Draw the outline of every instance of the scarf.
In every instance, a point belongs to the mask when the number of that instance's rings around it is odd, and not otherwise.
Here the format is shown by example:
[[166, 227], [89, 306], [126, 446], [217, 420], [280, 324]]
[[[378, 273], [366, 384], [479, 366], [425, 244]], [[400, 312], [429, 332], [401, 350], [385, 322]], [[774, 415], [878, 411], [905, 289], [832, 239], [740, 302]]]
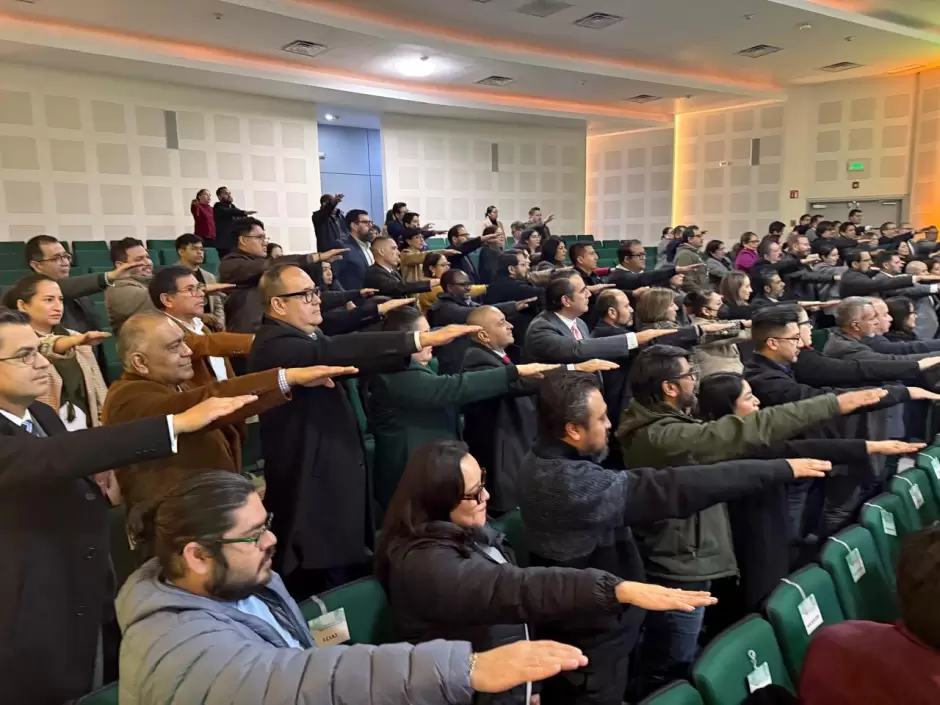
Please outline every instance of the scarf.
[[[84, 374], [76, 356], [65, 359], [55, 359], [51, 360], [56, 371], [62, 379], [62, 387], [60, 405], [66, 407], [67, 419], [70, 423], [75, 420], [75, 407], [80, 408], [90, 422], [91, 417], [85, 384]], [[53, 327], [52, 334], [66, 336], [71, 335], [70, 331], [60, 324]]]

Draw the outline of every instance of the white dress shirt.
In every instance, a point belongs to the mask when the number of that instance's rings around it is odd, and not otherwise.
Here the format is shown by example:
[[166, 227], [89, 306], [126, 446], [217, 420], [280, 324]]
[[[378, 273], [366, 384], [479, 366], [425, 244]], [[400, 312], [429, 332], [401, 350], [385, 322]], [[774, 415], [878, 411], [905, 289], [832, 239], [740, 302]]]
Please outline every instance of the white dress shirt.
[[367, 263], [367, 265], [371, 265], [375, 263], [375, 260], [371, 250], [371, 245], [364, 243], [356, 237], [352, 237], [353, 241], [359, 246], [363, 253]]
[[[220, 357], [210, 356], [207, 359], [210, 366], [217, 381], [226, 381], [228, 377], [224, 358]], [[188, 324], [182, 320], [166, 314], [170, 318], [187, 330], [195, 335], [203, 336], [206, 335], [204, 322], [198, 317], [194, 318], [191, 324]]]
[[[27, 409], [26, 415], [22, 417], [18, 417], [6, 410], [0, 409], [0, 413], [17, 426], [23, 427], [27, 421], [31, 422], [34, 426], [39, 426], [38, 422], [33, 418]], [[174, 432], [173, 421], [173, 415], [167, 415], [166, 417], [172, 452], [176, 454], [178, 446], [177, 437]], [[43, 428], [44, 433], [48, 436], [48, 431]]]

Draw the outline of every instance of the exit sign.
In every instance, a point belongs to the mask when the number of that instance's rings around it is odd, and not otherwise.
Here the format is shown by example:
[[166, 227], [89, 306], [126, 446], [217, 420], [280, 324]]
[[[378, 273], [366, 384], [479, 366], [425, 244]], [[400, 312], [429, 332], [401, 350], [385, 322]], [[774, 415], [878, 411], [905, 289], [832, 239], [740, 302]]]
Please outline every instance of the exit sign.
[[846, 169], [850, 172], [864, 172], [866, 168], [866, 165], [864, 161], [849, 161]]

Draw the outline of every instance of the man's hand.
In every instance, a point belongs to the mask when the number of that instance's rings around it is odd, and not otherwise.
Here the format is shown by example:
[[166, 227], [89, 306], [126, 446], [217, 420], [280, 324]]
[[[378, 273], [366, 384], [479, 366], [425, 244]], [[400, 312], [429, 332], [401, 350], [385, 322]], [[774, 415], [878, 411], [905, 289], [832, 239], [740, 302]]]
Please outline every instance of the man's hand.
[[199, 431], [219, 419], [237, 411], [246, 405], [256, 402], [258, 398], [255, 394], [231, 397], [213, 397], [205, 400], [185, 411], [172, 417], [173, 429], [175, 435]]
[[232, 283], [217, 283], [219, 282], [205, 285], [204, 292], [208, 295], [217, 294], [236, 287], [236, 285]]
[[935, 393], [919, 387], [908, 387], [908, 392], [909, 390], [911, 400], [917, 400], [915, 401], [925, 400], [936, 401], [940, 400], [940, 394]]
[[499, 239], [500, 235], [497, 233], [490, 233], [492, 234], [480, 236], [483, 243], [487, 243], [492, 242]]
[[459, 250], [449, 249], [445, 249], [440, 252], [446, 257], [457, 256], [462, 255], [462, 254]]
[[677, 333], [678, 329], [648, 329], [636, 333], [637, 341], [639, 345], [645, 344], [655, 339], [660, 337]]
[[940, 364], [940, 356], [935, 356], [918, 360], [918, 366], [921, 371], [928, 369]]
[[593, 295], [598, 293], [604, 290], [614, 288], [616, 285], [613, 283], [601, 283], [598, 284], [587, 286], [588, 291]]
[[558, 368], [559, 364], [528, 363], [530, 364], [517, 365], [516, 368], [520, 377], [534, 377], [541, 378], [543, 373]]
[[705, 263], [700, 263], [696, 264], [675, 267], [677, 274], [684, 274], [689, 273], [706, 266]]
[[701, 324], [700, 328], [703, 333], [715, 333], [725, 331], [731, 329], [736, 324], [732, 323], [710, 323], [708, 324]]
[[367, 298], [379, 293], [379, 289], [369, 288], [359, 289], [360, 296]]
[[936, 282], [940, 281], [940, 275], [932, 274], [924, 274], [922, 275], [914, 275], [912, 279], [914, 283], [927, 282]]
[[631, 291], [635, 297], [639, 297], [649, 291], [652, 287], [646, 286], [640, 287]]
[[879, 388], [866, 389], [843, 393], [837, 397], [839, 408], [841, 414], [848, 414], [853, 412], [862, 407], [869, 406], [879, 403], [887, 394], [887, 390]]
[[343, 254], [349, 251], [348, 248], [335, 248], [322, 253], [318, 253], [318, 258], [315, 262], [331, 262], [335, 260], [343, 260]]
[[470, 685], [476, 692], [491, 693], [504, 692], [522, 684], [547, 679], [563, 671], [570, 671], [586, 666], [589, 661], [578, 648], [556, 642], [548, 641], [518, 641], [495, 649], [476, 654], [476, 664], [470, 675]]
[[868, 454], [899, 455], [909, 454], [917, 452], [926, 447], [926, 443], [911, 443], [894, 440], [885, 440], [883, 441], [866, 441], [866, 446]]
[[554, 214], [549, 214], [547, 218], [542, 222], [547, 225], [549, 223], [553, 220], [554, 220], [555, 216]]
[[452, 324], [436, 330], [422, 333], [420, 333], [419, 338], [421, 347], [438, 347], [449, 343], [458, 338], [474, 334], [482, 329], [481, 326], [462, 325], [458, 324]]
[[324, 386], [331, 388], [335, 386], [332, 377], [354, 375], [359, 372], [358, 368], [350, 366], [331, 366], [320, 365], [307, 367], [286, 369], [285, 374], [289, 385], [309, 387]]
[[138, 274], [140, 269], [145, 265], [141, 263], [126, 262], [116, 266], [115, 269], [110, 271], [104, 275], [109, 283], [119, 279], [127, 278]]
[[198, 316], [205, 326], [214, 332], [221, 332], [223, 328], [219, 320], [215, 315], [208, 313], [203, 313]]
[[429, 280], [429, 284], [431, 288], [435, 287], [440, 286], [440, 279], [438, 278], [433, 278]]
[[334, 206], [339, 204], [343, 199], [344, 198], [344, 194], [340, 193], [341, 194], [335, 194], [332, 199]]
[[575, 364], [575, 370], [581, 372], [591, 373], [615, 370], [620, 368], [619, 364], [608, 360], [596, 359], [590, 360]]
[[528, 299], [522, 300], [515, 302], [516, 310], [521, 311], [529, 306], [538, 300], [538, 297], [533, 297]]
[[799, 261], [801, 264], [809, 266], [817, 263], [821, 261], [821, 257], [817, 254], [812, 254]]
[[249, 216], [254, 215], [258, 213], [258, 211], [254, 210], [247, 210], [243, 212], [245, 212], [246, 216]]
[[787, 461], [791, 468], [795, 479], [812, 478], [817, 478], [824, 477], [827, 472], [831, 471], [832, 467], [831, 462], [812, 459], [791, 459]]
[[618, 584], [615, 589], [616, 599], [622, 604], [634, 605], [646, 610], [659, 611], [677, 610], [687, 612], [693, 612], [696, 608], [710, 606], [717, 603], [717, 598], [712, 597], [711, 592], [697, 591], [688, 591], [680, 589], [667, 588], [659, 585], [629, 581], [625, 581]]
[[380, 316], [386, 315], [389, 311], [406, 306], [412, 305], [416, 300], [413, 298], [404, 298], [402, 299], [391, 299], [378, 305], [377, 309]]

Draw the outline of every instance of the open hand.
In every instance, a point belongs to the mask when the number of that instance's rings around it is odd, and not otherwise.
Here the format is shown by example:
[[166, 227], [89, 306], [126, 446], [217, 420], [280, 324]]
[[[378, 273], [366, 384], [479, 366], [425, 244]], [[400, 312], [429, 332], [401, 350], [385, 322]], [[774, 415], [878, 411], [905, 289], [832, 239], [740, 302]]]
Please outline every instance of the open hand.
[[687, 591], [680, 589], [673, 589], [654, 584], [628, 581], [624, 581], [616, 586], [616, 597], [620, 603], [634, 605], [646, 610], [661, 611], [676, 610], [688, 612], [692, 612], [698, 607], [707, 607], [717, 603], [717, 598], [712, 597], [711, 592], [695, 591]]
[[725, 331], [731, 329], [736, 324], [730, 323], [711, 323], [709, 324], [702, 324], [700, 327], [703, 333], [715, 333]]
[[831, 471], [832, 467], [831, 462], [812, 459], [791, 459], [787, 461], [791, 468], [795, 479], [812, 478], [819, 478], [824, 477], [827, 472]]
[[516, 310], [520, 311], [526, 308], [539, 299], [536, 297], [526, 299], [515, 302]]
[[926, 447], [926, 443], [911, 443], [894, 440], [885, 440], [883, 441], [866, 441], [866, 446], [868, 454], [901, 455], [908, 454], [917, 452]]
[[520, 377], [536, 377], [540, 378], [544, 372], [559, 368], [559, 364], [528, 363], [528, 364], [518, 365], [516, 368]]
[[403, 298], [401, 299], [391, 299], [378, 305], [378, 313], [383, 316], [392, 310], [413, 304], [416, 300], [413, 298]]
[[919, 387], [908, 387], [908, 392], [909, 390], [911, 400], [925, 400], [936, 401], [940, 400], [940, 394], [935, 393]]
[[640, 345], [645, 344], [655, 339], [660, 337], [674, 334], [678, 332], [676, 329], [648, 329], [636, 333], [637, 340]]
[[841, 414], [846, 414], [851, 413], [860, 408], [866, 406], [870, 406], [879, 403], [887, 394], [887, 390], [879, 388], [873, 389], [866, 389], [840, 394], [837, 398]]
[[602, 283], [588, 286], [587, 289], [593, 294], [599, 293], [601, 291], [608, 289], [614, 288], [616, 285], [612, 283]]
[[695, 264], [675, 267], [677, 274], [684, 274], [689, 273], [706, 266], [704, 263]]
[[235, 283], [217, 283], [219, 282], [205, 285], [204, 291], [207, 295], [216, 294], [236, 287]]
[[490, 233], [492, 234], [480, 236], [483, 243], [487, 243], [492, 242], [497, 240], [501, 237], [499, 233]]
[[359, 289], [360, 296], [365, 297], [370, 297], [380, 292], [378, 289], [370, 288]]
[[564, 671], [574, 670], [587, 665], [588, 660], [578, 648], [552, 641], [518, 641], [494, 649], [476, 654], [476, 665], [470, 675], [470, 686], [478, 692], [491, 693], [503, 692], [528, 682], [544, 680]]
[[447, 344], [461, 337], [472, 335], [481, 330], [481, 326], [477, 326], [456, 324], [452, 324], [436, 330], [422, 333], [419, 335], [421, 347], [435, 347]]
[[137, 275], [142, 267], [146, 265], [143, 263], [127, 262], [116, 266], [115, 269], [106, 274], [106, 278], [109, 282]]
[[75, 345], [79, 346], [83, 345], [94, 346], [107, 339], [112, 337], [112, 333], [101, 331], [89, 331], [75, 336], [76, 341]]
[[287, 382], [292, 386], [301, 386], [308, 387], [325, 386], [331, 388], [335, 386], [332, 377], [354, 375], [359, 372], [358, 368], [350, 366], [333, 366], [320, 365], [301, 368], [286, 369]]
[[620, 368], [618, 364], [612, 361], [599, 359], [594, 359], [575, 364], [575, 370], [582, 372], [591, 373], [615, 370]]
[[185, 411], [172, 417], [174, 434], [178, 435], [198, 431], [219, 419], [233, 413], [246, 405], [257, 401], [257, 395], [243, 395], [231, 397], [213, 397], [205, 400]]
[[347, 248], [335, 248], [319, 254], [318, 262], [330, 262], [336, 260], [341, 260], [343, 259], [342, 255], [350, 250]]

